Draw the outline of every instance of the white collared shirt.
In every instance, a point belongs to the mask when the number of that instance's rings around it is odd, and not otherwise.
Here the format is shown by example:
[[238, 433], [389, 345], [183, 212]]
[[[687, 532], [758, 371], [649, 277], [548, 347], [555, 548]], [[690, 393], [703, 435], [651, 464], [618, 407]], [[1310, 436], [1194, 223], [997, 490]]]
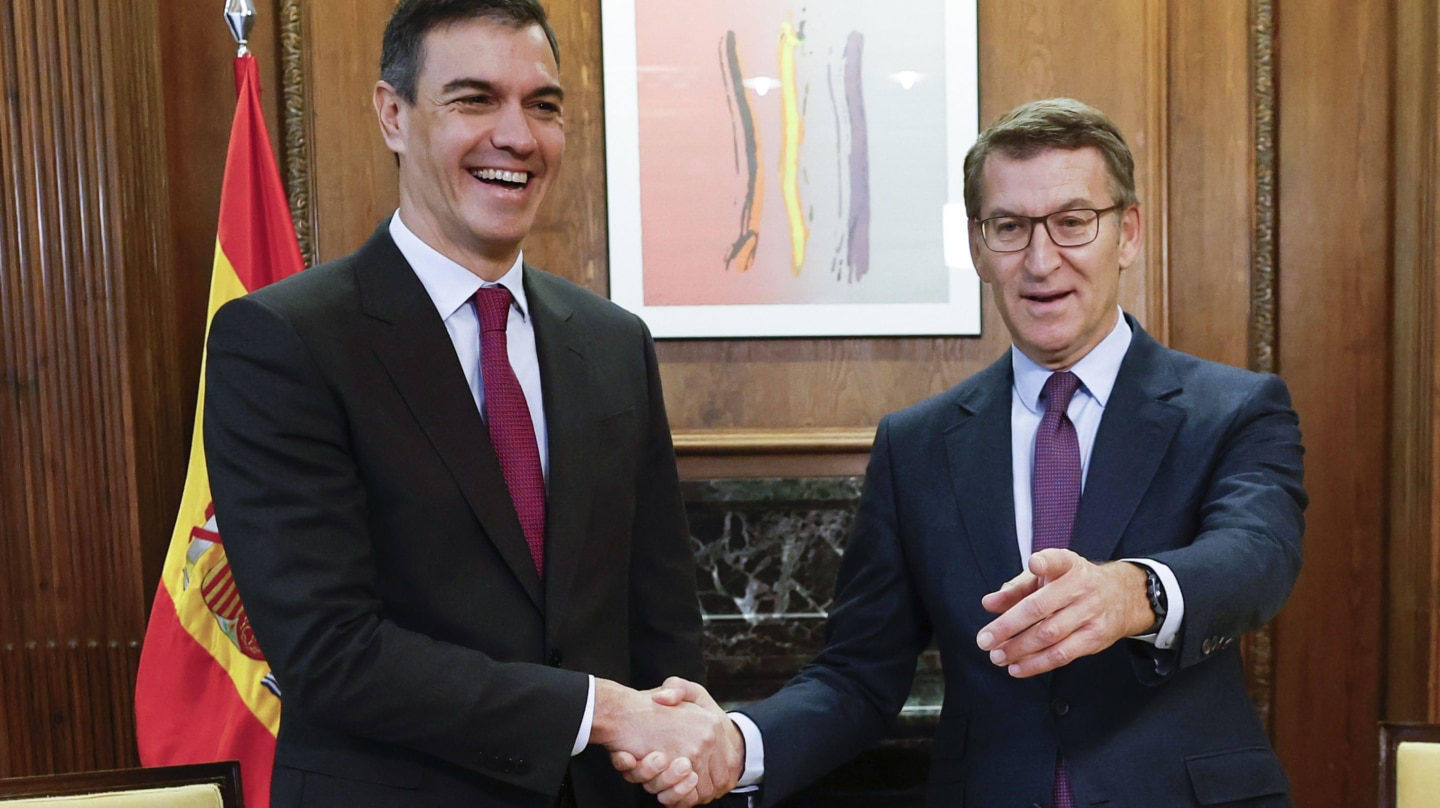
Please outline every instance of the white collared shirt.
[[[1035, 439], [1044, 412], [1039, 400], [1043, 386], [1051, 373], [1016, 348], [1011, 351], [1014, 381], [1011, 406], [1012, 474], [1015, 521], [1020, 558], [1027, 561], [1032, 553], [1033, 533], [1032, 486]], [[1076, 429], [1081, 456], [1082, 492], [1088, 475], [1092, 450], [1102, 417], [1133, 335], [1121, 311], [1117, 308], [1117, 322], [1110, 334], [1069, 369], [1079, 377], [1081, 385], [1071, 400], [1066, 412]], [[1166, 618], [1157, 633], [1137, 637], [1165, 650], [1173, 647], [1183, 619], [1184, 601], [1176, 578], [1167, 565], [1148, 559], [1128, 558], [1123, 560], [1143, 565], [1155, 571], [1165, 589], [1168, 609]]]
[[[543, 396], [534, 327], [523, 282], [523, 251], [508, 271], [495, 284], [485, 281], [428, 245], [405, 226], [397, 209], [390, 221], [389, 232], [398, 249], [410, 265], [429, 295], [446, 327], [477, 407], [483, 416], [485, 412], [483, 378], [480, 363], [480, 325], [473, 298], [478, 288], [503, 285], [515, 297], [506, 324], [507, 355], [524, 394], [533, 424], [543, 474], [548, 484], [548, 434], [544, 415]], [[595, 677], [591, 675], [587, 703], [571, 754], [576, 755], [588, 745], [595, 710]]]
[[405, 226], [397, 209], [389, 225], [390, 235], [426, 290], [444, 323], [479, 411], [484, 415], [483, 375], [480, 366], [480, 333], [479, 320], [472, 300], [478, 288], [501, 285], [511, 292], [515, 301], [510, 310], [506, 330], [508, 357], [524, 394], [534, 428], [542, 471], [548, 483], [548, 441], [534, 328], [523, 283], [523, 253], [518, 256], [513, 266], [495, 283], [485, 281], [428, 245]]

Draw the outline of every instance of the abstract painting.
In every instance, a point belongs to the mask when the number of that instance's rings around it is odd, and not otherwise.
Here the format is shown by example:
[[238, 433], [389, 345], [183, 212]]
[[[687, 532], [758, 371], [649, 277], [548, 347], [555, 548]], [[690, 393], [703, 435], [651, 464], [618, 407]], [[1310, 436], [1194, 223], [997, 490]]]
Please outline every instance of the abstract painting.
[[611, 298], [644, 317], [657, 337], [741, 337], [978, 334], [979, 284], [968, 259], [960, 163], [977, 130], [975, 0], [604, 0], [603, 13]]

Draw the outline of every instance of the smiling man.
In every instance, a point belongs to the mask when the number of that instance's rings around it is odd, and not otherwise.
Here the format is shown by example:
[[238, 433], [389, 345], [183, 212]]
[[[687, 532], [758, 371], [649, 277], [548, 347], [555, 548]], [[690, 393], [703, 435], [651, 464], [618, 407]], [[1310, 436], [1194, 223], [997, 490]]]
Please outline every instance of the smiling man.
[[[741, 783], [762, 786], [744, 800], [768, 807], [858, 753], [886, 732], [909, 694], [918, 654], [934, 641], [944, 661], [944, 703], [934, 740], [928, 806], [1289, 806], [1288, 782], [1246, 692], [1238, 638], [1273, 617], [1286, 600], [1300, 569], [1305, 496], [1299, 427], [1282, 380], [1194, 358], [1159, 345], [1117, 304], [1121, 278], [1136, 262], [1144, 236], [1130, 151], [1117, 127], [1102, 112], [1069, 98], [1028, 103], [1002, 116], [981, 135], [964, 162], [972, 257], [1009, 332], [1014, 347], [999, 361], [948, 391], [881, 420], [855, 525], [842, 561], [824, 652], [774, 697], [740, 709], [747, 758]], [[629, 771], [669, 804], [689, 804], [689, 785], [651, 759]]]
[[284, 696], [273, 783], [274, 806], [503, 806], [604, 808], [634, 803], [645, 795], [611, 769], [607, 751], [667, 750], [675, 779], [706, 794], [728, 787], [689, 770], [691, 760], [713, 773], [739, 765], [723, 713], [689, 703], [666, 708], [633, 687], [659, 687], [667, 675], [703, 676], [695, 573], [653, 346], [644, 324], [606, 300], [525, 263], [521, 247], [563, 159], [565, 110], [556, 39], [536, 0], [401, 0], [387, 26], [374, 104], [382, 134], [399, 165], [399, 208], [353, 255], [316, 267], [224, 306], [215, 316], [209, 337], [205, 437], [217, 515], [236, 583]]

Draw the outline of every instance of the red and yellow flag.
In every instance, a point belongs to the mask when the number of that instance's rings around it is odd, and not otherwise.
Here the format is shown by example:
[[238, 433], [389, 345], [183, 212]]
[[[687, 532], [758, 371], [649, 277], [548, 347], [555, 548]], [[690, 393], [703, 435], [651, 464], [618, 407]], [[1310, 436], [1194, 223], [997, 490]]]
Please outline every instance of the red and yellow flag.
[[[214, 515], [202, 438], [204, 363], [185, 488], [142, 649], [136, 688], [137, 734], [142, 765], [151, 766], [240, 759], [247, 806], [268, 808], [270, 779], [280, 715], [279, 691], [254, 637], [232, 581], [219, 526]], [[225, 302], [304, 268], [261, 109], [257, 64], [251, 55], [236, 58], [235, 69], [238, 99], [231, 132], [221, 195], [216, 248], [207, 319]]]

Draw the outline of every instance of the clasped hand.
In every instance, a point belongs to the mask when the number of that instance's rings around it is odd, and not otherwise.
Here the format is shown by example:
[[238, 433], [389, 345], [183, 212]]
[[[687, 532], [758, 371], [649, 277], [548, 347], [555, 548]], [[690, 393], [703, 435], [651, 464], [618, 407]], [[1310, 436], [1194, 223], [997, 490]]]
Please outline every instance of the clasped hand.
[[641, 784], [665, 806], [685, 808], [717, 799], [733, 789], [740, 775], [744, 758], [744, 741], [737, 727], [702, 686], [673, 676], [653, 691], [636, 691], [606, 680], [597, 680], [596, 709], [591, 741], [603, 745], [611, 754], [612, 764], [631, 782]]

